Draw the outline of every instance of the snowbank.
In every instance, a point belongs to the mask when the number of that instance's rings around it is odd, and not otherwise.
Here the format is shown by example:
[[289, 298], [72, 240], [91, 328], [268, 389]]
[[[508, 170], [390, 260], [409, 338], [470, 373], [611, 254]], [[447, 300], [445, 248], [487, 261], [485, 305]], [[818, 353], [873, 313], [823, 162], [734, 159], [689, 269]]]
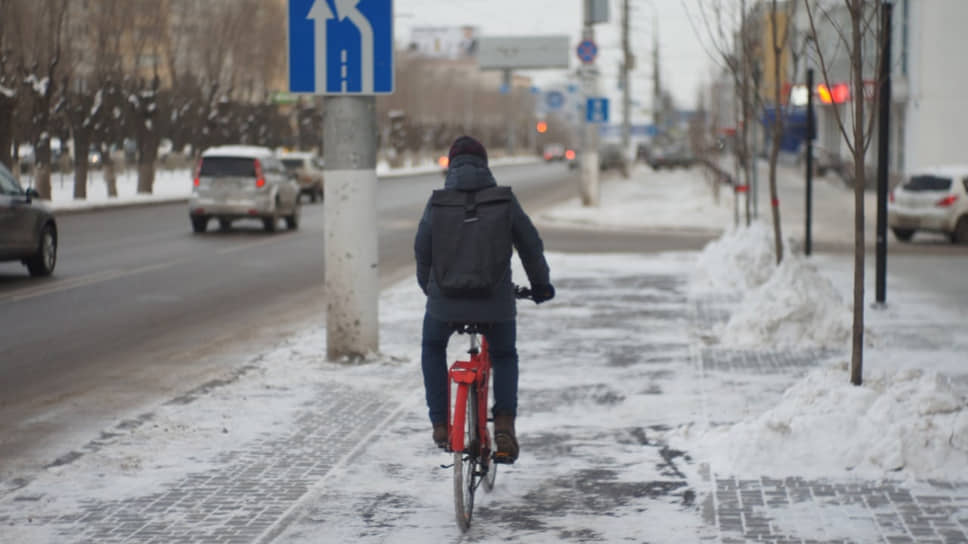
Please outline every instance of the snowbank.
[[727, 427], [714, 428], [693, 437], [694, 429], [682, 429], [681, 439], [698, 439], [695, 444], [719, 474], [786, 476], [794, 466], [797, 474], [806, 477], [828, 478], [837, 476], [963, 479], [968, 472], [968, 399], [953, 389], [950, 379], [936, 372], [913, 369], [884, 370], [875, 365], [867, 371], [864, 386], [858, 387], [849, 384], [847, 362], [815, 369], [787, 390], [778, 404], [761, 415]]
[[846, 346], [851, 338], [852, 318], [848, 308], [830, 281], [819, 273], [814, 265], [798, 255], [788, 254], [779, 267], [772, 267], [772, 273], [767, 281], [747, 292], [740, 307], [731, 316], [728, 322], [718, 333], [721, 344], [732, 347], [749, 346], [802, 346], [806, 345], [830, 347]]
[[719, 239], [707, 245], [700, 254], [691, 280], [690, 291], [695, 297], [715, 293], [742, 292], [743, 299], [727, 324], [716, 332], [721, 344], [728, 347], [809, 345], [816, 346], [842, 346], [850, 339], [851, 319], [848, 308], [831, 282], [820, 274], [813, 264], [791, 250], [793, 243], [788, 240], [784, 246], [784, 259], [778, 267], [775, 263], [775, 251], [772, 228], [763, 222], [755, 222], [749, 226], [730, 230]]
[[695, 295], [714, 293], [728, 293], [738, 290], [744, 291], [761, 285], [767, 281], [775, 268], [775, 255], [772, 229], [762, 222], [756, 221], [748, 227], [730, 228], [718, 239], [710, 243], [700, 252], [695, 269], [690, 282], [690, 292]]

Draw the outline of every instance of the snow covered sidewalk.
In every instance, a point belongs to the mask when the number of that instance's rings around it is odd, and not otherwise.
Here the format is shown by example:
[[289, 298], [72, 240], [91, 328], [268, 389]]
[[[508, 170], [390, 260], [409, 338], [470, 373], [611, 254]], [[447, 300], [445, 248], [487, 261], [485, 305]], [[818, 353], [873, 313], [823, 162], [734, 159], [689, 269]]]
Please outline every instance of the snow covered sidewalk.
[[[868, 313], [864, 387], [848, 384], [849, 285], [847, 258], [789, 256], [781, 267], [773, 267], [768, 227], [756, 225], [726, 233], [702, 252], [638, 255], [548, 254], [559, 297], [543, 305], [520, 304], [518, 343], [521, 365], [519, 436], [523, 455], [513, 467], [501, 467], [493, 494], [480, 493], [468, 541], [569, 542], [747, 542], [968, 542], [968, 368], [964, 364], [963, 310], [925, 296], [921, 284], [894, 284], [890, 309]], [[86, 444], [68, 444], [44, 453], [50, 465], [38, 474], [0, 474], [0, 525], [11, 542], [423, 542], [455, 540], [451, 472], [439, 467], [451, 460], [432, 446], [420, 378], [419, 343], [423, 296], [409, 278], [387, 290], [381, 296], [381, 353], [360, 366], [325, 362], [325, 326], [316, 322], [239, 365], [225, 378], [124, 417]], [[677, 191], [699, 182], [679, 172], [655, 177], [656, 189], [604, 183], [602, 212], [552, 210], [543, 220], [558, 222], [563, 215], [625, 216], [633, 229], [655, 228], [639, 218], [683, 201]], [[712, 228], [683, 214], [678, 224], [669, 208], [666, 227]], [[463, 356], [464, 338], [452, 338], [449, 358]], [[609, 214], [612, 204], [630, 209]]]

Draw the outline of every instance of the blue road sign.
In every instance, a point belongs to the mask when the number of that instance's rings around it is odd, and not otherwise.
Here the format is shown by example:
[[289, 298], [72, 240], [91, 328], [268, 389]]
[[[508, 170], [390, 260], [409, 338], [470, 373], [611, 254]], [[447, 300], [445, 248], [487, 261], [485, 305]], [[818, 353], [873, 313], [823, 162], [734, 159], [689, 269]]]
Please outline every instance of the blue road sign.
[[393, 17], [392, 0], [288, 0], [288, 27], [289, 91], [295, 93], [372, 95], [393, 93], [394, 84]]
[[584, 63], [590, 63], [594, 61], [597, 56], [598, 50], [596, 44], [590, 40], [584, 40], [578, 44], [576, 51], [579, 59]]
[[546, 107], [550, 110], [554, 111], [560, 109], [564, 104], [565, 99], [563, 93], [554, 90], [546, 93], [545, 98]]
[[586, 121], [594, 123], [603, 123], [608, 122], [609, 116], [609, 102], [607, 98], [601, 97], [591, 97], [587, 99], [586, 108]]

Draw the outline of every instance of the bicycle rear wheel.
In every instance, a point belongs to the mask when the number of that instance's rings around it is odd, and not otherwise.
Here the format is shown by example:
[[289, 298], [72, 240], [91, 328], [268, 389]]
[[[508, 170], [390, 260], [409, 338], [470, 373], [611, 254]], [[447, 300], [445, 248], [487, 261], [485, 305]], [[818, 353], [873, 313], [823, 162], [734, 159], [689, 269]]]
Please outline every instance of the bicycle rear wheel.
[[479, 459], [479, 442], [477, 434], [477, 397], [475, 385], [471, 384], [468, 388], [467, 402], [464, 429], [453, 429], [453, 432], [465, 432], [465, 452], [454, 452], [454, 494], [456, 519], [459, 527], [462, 531], [467, 531], [470, 526], [473, 512], [474, 500], [474, 494], [479, 481], [480, 472], [478, 467]]

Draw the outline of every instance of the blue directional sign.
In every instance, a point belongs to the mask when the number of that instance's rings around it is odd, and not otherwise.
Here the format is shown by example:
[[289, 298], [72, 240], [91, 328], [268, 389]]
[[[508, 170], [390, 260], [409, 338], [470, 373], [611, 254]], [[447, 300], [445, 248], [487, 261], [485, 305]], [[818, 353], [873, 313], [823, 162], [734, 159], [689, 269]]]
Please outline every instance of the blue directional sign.
[[598, 51], [597, 46], [592, 40], [584, 40], [578, 44], [576, 51], [579, 59], [584, 63], [590, 63], [594, 61], [597, 56]]
[[550, 110], [554, 111], [560, 109], [564, 105], [565, 99], [564, 95], [559, 91], [554, 90], [546, 93], [545, 97], [545, 101], [546, 107]]
[[588, 97], [586, 104], [586, 121], [593, 123], [604, 123], [609, 121], [609, 102], [607, 98], [601, 97]]
[[288, 0], [288, 29], [289, 91], [295, 93], [367, 95], [392, 93], [394, 85], [393, 22], [392, 0]]

